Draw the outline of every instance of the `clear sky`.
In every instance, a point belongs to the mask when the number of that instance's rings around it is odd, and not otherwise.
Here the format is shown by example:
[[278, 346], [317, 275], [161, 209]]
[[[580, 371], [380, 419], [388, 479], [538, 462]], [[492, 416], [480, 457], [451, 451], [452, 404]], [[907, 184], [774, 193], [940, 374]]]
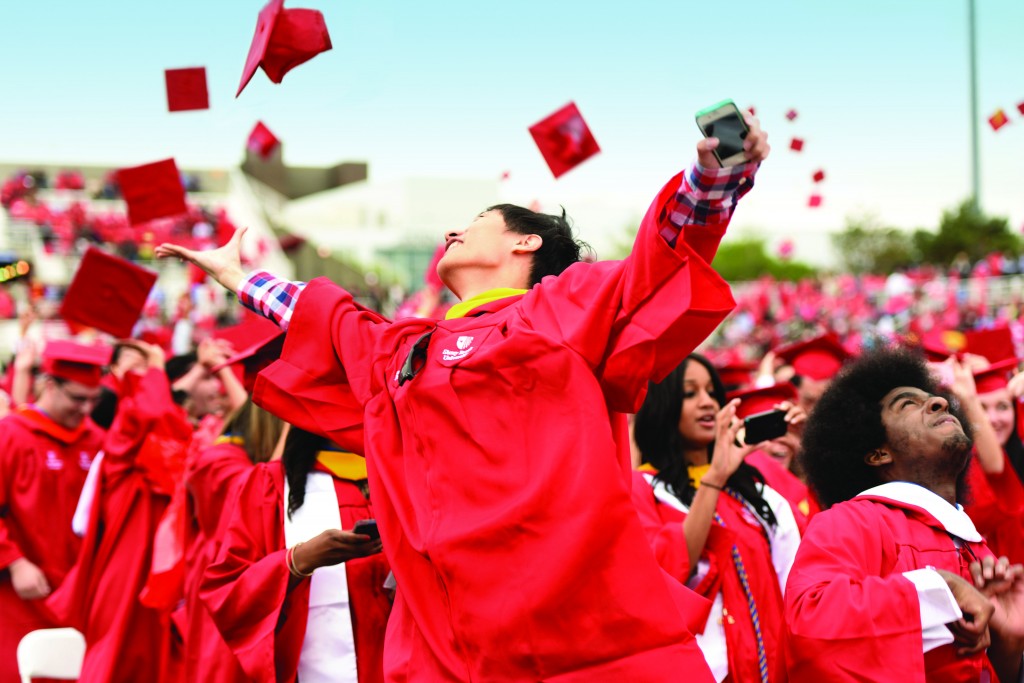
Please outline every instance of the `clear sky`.
[[[936, 226], [941, 211], [958, 203], [970, 192], [967, 0], [923, 0], [671, 2], [648, 0], [608, 3], [557, 1], [288, 0], [287, 7], [313, 7], [323, 12], [335, 48], [292, 71], [276, 86], [260, 71], [238, 99], [234, 97], [261, 0], [180, 0], [158, 3], [121, 0], [3, 0], [0, 33], [0, 160], [134, 165], [174, 155], [181, 167], [223, 167], [239, 163], [246, 136], [256, 120], [262, 120], [284, 141], [286, 162], [301, 165], [365, 159], [373, 179], [413, 176], [492, 177], [512, 173], [501, 192], [511, 201], [566, 205], [583, 229], [616, 230], [641, 212], [663, 182], [694, 156], [694, 111], [726, 97], [756, 107], [775, 147], [735, 222], [735, 231], [797, 240], [796, 257], [820, 262], [824, 233], [841, 228], [847, 216], [869, 213], [896, 227]], [[1015, 109], [1024, 96], [1024, 1], [978, 0], [979, 112], [983, 120], [1001, 105], [1013, 122], [996, 134], [982, 120], [982, 199], [985, 210], [1010, 217], [1016, 230], [1024, 225], [1024, 117]], [[530, 125], [571, 100], [577, 102], [603, 152], [555, 182], [526, 131]], [[166, 111], [164, 68], [207, 66], [211, 110], [171, 114]], [[822, 209], [806, 208], [813, 172], [825, 170]], [[794, 134], [807, 140], [803, 154], [787, 150]], [[791, 106], [800, 113], [793, 123], [782, 116]]]

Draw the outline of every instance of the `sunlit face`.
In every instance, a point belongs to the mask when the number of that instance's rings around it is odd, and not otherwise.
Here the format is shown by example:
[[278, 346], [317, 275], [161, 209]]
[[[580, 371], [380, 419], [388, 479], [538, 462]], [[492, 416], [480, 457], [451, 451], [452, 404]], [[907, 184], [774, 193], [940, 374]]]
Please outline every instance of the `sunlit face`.
[[683, 401], [678, 426], [679, 431], [687, 447], [704, 447], [715, 440], [716, 415], [720, 406], [714, 395], [715, 390], [710, 373], [700, 362], [691, 360], [686, 367], [683, 385]]
[[198, 419], [210, 414], [220, 414], [225, 410], [226, 402], [223, 384], [215, 377], [207, 377], [197, 383], [189, 396], [189, 412], [191, 416]]
[[48, 415], [56, 422], [67, 429], [77, 429], [98, 403], [102, 394], [101, 386], [89, 387], [73, 381], [59, 381], [51, 378], [46, 381], [45, 389], [48, 393], [47, 410]]
[[1000, 444], [1005, 445], [1012, 434], [1015, 426], [1015, 408], [1012, 394], [1008, 388], [1003, 388], [995, 391], [979, 395], [980, 402], [996, 434]]
[[917, 476], [926, 477], [936, 470], [955, 475], [963, 469], [969, 456], [970, 441], [966, 436], [958, 419], [950, 413], [948, 403], [944, 398], [930, 394], [917, 387], [900, 386], [890, 391], [881, 401], [881, 419], [886, 432], [886, 443], [893, 456], [894, 461], [899, 461], [903, 471], [915, 475], [912, 481], [921, 481]]
[[498, 267], [507, 260], [518, 233], [509, 231], [502, 215], [497, 209], [480, 213], [466, 228], [445, 232], [445, 253], [438, 263], [437, 273], [445, 283], [456, 268], [474, 267]]

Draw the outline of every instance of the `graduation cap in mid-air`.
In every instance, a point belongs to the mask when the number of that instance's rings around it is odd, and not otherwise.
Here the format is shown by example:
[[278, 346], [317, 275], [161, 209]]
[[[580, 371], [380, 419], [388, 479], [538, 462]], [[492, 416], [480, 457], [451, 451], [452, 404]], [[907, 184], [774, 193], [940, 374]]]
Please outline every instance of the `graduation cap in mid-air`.
[[529, 131], [553, 174], [557, 178], [600, 151], [600, 147], [575, 104], [571, 102], [559, 110], [530, 127]]
[[197, 110], [204, 110], [209, 108], [209, 100], [205, 66], [189, 68], [169, 69], [165, 70], [165, 81], [167, 94], [168, 108], [170, 112]]
[[270, 0], [259, 14], [253, 39], [246, 60], [236, 97], [240, 95], [259, 67], [272, 82], [279, 84], [289, 71], [323, 52], [330, 50], [332, 46], [322, 13], [317, 10], [301, 8], [284, 9], [284, 0]]

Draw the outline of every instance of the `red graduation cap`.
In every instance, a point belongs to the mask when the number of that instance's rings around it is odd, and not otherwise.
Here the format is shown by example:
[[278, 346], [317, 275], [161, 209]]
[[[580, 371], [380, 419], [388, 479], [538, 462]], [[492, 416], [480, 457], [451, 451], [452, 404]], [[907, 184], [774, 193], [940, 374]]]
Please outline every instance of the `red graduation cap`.
[[117, 177], [123, 197], [127, 204], [129, 223], [134, 226], [156, 219], [187, 213], [188, 209], [185, 200], [185, 191], [175, 162], [172, 158], [148, 164], [117, 170]]
[[723, 384], [727, 390], [731, 388], [744, 388], [752, 382], [754, 372], [758, 367], [757, 363], [735, 360], [717, 366], [716, 369]]
[[774, 409], [775, 405], [787, 401], [795, 403], [798, 396], [795, 388], [790, 382], [784, 382], [765, 387], [749, 389], [728, 394], [728, 401], [738, 398], [742, 401], [737, 409], [737, 417], [741, 419], [757, 413], [768, 411]]
[[1007, 387], [1010, 379], [1017, 369], [1018, 362], [1017, 358], [1007, 358], [973, 374], [978, 395], [987, 394]]
[[205, 67], [195, 67], [193, 68], [169, 69], [165, 70], [165, 77], [168, 105], [169, 112], [209, 109], [209, 103], [206, 72]]
[[790, 149], [794, 151], [798, 152], [802, 151], [804, 145], [804, 141], [802, 138], [792, 137], [790, 144]]
[[272, 0], [260, 11], [254, 35], [246, 61], [236, 97], [240, 95], [260, 66], [272, 82], [279, 84], [287, 72], [323, 52], [330, 50], [332, 46], [322, 13], [312, 9], [284, 9], [284, 0]]
[[789, 109], [785, 115], [785, 116], [790, 122], [796, 119], [798, 115], [797, 111], [794, 109]]
[[571, 102], [562, 108], [529, 128], [530, 133], [553, 174], [557, 178], [600, 151], [598, 144], [575, 104]]
[[851, 358], [851, 354], [844, 348], [837, 337], [832, 332], [812, 339], [788, 345], [777, 350], [775, 355], [793, 367], [796, 375], [807, 377], [814, 380], [823, 380], [832, 378], [839, 370], [847, 359]]
[[280, 357], [282, 351], [286, 333], [271, 324], [274, 329], [274, 333], [268, 334], [264, 333], [254, 338], [254, 342], [221, 364], [211, 369], [211, 372], [216, 372], [225, 367], [240, 363], [243, 371], [242, 382], [248, 392], [252, 392], [258, 373]]
[[816, 183], [822, 182], [825, 178], [825, 174], [823, 170], [817, 170], [812, 176], [812, 180]]
[[91, 387], [100, 386], [104, 367], [109, 364], [112, 352], [109, 346], [90, 346], [66, 340], [51, 340], [46, 343], [42, 355], [42, 370], [45, 374]]
[[264, 125], [262, 121], [258, 121], [255, 125], [249, 136], [247, 143], [247, 148], [252, 152], [258, 155], [264, 160], [268, 159], [275, 149], [279, 146], [280, 142], [278, 138]]
[[963, 334], [965, 341], [965, 351], [972, 354], [983, 356], [991, 363], [996, 363], [1008, 359], [1015, 359], [1016, 353], [1011, 332], [1008, 326], [982, 330], [968, 331]]
[[1018, 111], [1021, 115], [1024, 115], [1024, 101], [1023, 101], [1019, 103], [1018, 103], [1017, 107]]
[[998, 131], [1002, 127], [1010, 123], [1010, 121], [1003, 109], [999, 108], [988, 118], [988, 122], [994, 131]]
[[931, 362], [941, 362], [952, 356], [960, 357], [967, 347], [967, 339], [965, 333], [955, 330], [930, 330], [921, 336], [920, 345], [925, 354], [926, 359]]
[[754, 106], [749, 106], [746, 111], [752, 116], [756, 116], [756, 110]]
[[811, 208], [817, 208], [821, 206], [823, 202], [823, 197], [819, 194], [812, 194], [808, 200], [808, 206]]
[[124, 338], [130, 337], [133, 328], [143, 310], [150, 291], [157, 280], [157, 274], [147, 269], [91, 246], [84, 255], [64, 298], [60, 311], [63, 318], [70, 322], [98, 329], [115, 337]]

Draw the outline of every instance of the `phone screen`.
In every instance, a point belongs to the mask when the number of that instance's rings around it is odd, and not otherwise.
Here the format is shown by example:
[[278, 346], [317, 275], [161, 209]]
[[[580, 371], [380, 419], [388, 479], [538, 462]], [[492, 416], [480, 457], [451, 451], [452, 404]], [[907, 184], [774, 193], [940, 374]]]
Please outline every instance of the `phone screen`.
[[704, 128], [707, 136], [719, 138], [720, 144], [716, 151], [720, 159], [725, 159], [741, 153], [743, 149], [743, 143], [747, 135], [747, 126], [737, 114], [731, 114], [705, 124]]

